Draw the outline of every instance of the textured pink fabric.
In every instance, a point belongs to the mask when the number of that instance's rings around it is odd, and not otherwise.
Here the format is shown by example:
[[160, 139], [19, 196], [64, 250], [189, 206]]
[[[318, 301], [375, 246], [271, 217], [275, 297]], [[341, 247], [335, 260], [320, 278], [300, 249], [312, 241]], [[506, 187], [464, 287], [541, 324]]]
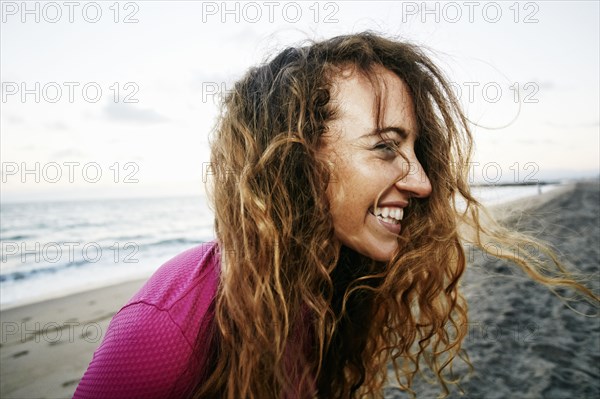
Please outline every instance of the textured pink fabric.
[[[207, 353], [199, 353], [200, 358], [191, 362], [197, 335], [200, 329], [212, 320], [213, 315], [209, 308], [217, 290], [220, 267], [219, 249], [215, 240], [185, 251], [161, 266], [142, 288], [113, 318], [102, 343], [96, 352], [74, 395], [75, 399], [94, 398], [121, 398], [125, 399], [178, 398], [184, 397], [204, 365]], [[207, 334], [202, 338], [206, 343], [209, 338]]]

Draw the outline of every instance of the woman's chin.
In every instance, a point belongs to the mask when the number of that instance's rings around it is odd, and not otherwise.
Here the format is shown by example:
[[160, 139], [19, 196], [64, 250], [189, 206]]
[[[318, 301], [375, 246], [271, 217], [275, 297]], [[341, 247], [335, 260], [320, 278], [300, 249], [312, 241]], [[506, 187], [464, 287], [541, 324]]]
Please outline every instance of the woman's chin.
[[393, 257], [397, 249], [398, 244], [395, 242], [390, 244], [370, 247], [371, 246], [362, 246], [359, 248], [353, 249], [363, 255], [375, 261], [380, 262], [389, 262]]
[[396, 237], [384, 240], [379, 239], [375, 239], [375, 237], [360, 238], [356, 236], [352, 237], [342, 237], [336, 236], [334, 241], [338, 248], [342, 246], [346, 247], [361, 255], [378, 262], [389, 262], [393, 257], [398, 249], [398, 242]]
[[371, 256], [367, 255], [368, 256], [375, 261], [380, 262], [388, 262], [392, 259], [393, 255], [393, 252], [389, 252], [391, 253], [381, 253], [375, 254]]

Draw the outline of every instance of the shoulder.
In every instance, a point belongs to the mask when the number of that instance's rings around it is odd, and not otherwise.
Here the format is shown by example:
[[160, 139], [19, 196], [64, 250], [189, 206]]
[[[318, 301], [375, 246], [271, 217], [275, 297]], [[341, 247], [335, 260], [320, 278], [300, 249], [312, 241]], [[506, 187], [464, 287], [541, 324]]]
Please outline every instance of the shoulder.
[[151, 277], [146, 283], [128, 302], [121, 311], [138, 304], [143, 304], [159, 311], [168, 312], [173, 322], [178, 325], [189, 339], [194, 339], [193, 326], [199, 324], [208, 311], [218, 288], [220, 269], [220, 253], [218, 244], [216, 240], [200, 244], [179, 254], [163, 264]]
[[169, 398], [181, 397], [203, 366], [204, 359], [190, 360], [194, 350], [194, 345], [199, 333], [206, 345], [207, 326], [211, 323], [213, 312], [211, 306], [218, 287], [220, 264], [220, 255], [217, 243], [213, 241], [196, 246], [176, 256], [162, 265], [141, 289], [113, 318], [105, 335], [75, 393], [76, 398], [96, 398], [100, 397], [123, 398], [139, 397], [150, 398]]
[[132, 297], [128, 303], [143, 302], [154, 305], [162, 309], [170, 308], [187, 295], [193, 289], [211, 288], [217, 282], [220, 269], [219, 248], [216, 240], [200, 244], [177, 255], [160, 266], [142, 288]]

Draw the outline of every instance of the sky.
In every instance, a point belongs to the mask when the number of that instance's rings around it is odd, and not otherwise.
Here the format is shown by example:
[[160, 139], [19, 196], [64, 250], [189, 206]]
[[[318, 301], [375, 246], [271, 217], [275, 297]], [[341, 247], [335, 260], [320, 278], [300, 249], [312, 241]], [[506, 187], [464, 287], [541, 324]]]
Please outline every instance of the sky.
[[209, 159], [208, 141], [218, 113], [218, 95], [227, 89], [251, 67], [267, 60], [288, 45], [368, 30], [422, 45], [449, 78], [473, 125], [475, 151], [472, 166], [473, 182], [516, 182], [599, 175], [600, 163], [600, 56], [599, 5], [598, 1], [480, 2], [313, 1], [215, 2], [186, 1], [78, 2], [2, 1], [0, 35], [0, 155], [2, 167], [1, 201], [24, 201], [203, 194]]

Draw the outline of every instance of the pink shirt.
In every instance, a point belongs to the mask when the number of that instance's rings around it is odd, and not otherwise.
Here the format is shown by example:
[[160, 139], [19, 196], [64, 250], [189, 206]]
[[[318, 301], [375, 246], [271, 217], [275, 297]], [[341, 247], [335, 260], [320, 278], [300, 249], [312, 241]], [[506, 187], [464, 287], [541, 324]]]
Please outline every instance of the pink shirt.
[[[207, 323], [212, 322], [213, 314], [209, 308], [215, 296], [218, 285], [220, 266], [219, 248], [215, 240], [192, 248], [178, 255], [161, 266], [147, 282], [113, 318], [102, 343], [96, 352], [74, 395], [75, 399], [92, 398], [110, 399], [115, 398], [131, 399], [138, 398], [181, 398], [185, 396], [203, 368], [208, 353], [200, 351], [198, 362], [191, 361], [199, 331], [206, 331]], [[206, 334], [201, 340], [207, 347], [209, 338]]]

